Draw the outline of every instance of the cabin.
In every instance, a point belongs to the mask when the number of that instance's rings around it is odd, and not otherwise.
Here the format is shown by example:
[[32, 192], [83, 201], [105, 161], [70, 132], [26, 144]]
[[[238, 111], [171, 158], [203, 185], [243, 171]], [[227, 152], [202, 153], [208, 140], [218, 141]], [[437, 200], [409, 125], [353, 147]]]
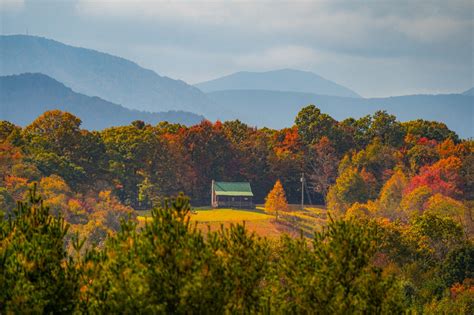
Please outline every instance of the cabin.
[[239, 208], [250, 209], [254, 208], [253, 199], [253, 193], [249, 182], [219, 182], [213, 180], [211, 190], [211, 206], [214, 208]]

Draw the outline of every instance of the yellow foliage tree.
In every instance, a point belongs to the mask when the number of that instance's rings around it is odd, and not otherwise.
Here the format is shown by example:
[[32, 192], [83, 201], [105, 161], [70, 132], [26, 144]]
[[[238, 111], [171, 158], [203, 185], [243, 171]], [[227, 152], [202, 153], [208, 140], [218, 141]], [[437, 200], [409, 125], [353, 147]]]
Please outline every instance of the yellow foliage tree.
[[435, 194], [434, 196], [430, 197], [426, 203], [426, 207], [425, 212], [428, 212], [442, 216], [447, 216], [452, 218], [460, 223], [460, 224], [465, 225], [465, 220], [468, 216], [465, 215], [468, 210], [466, 206], [462, 202], [441, 194]]
[[401, 203], [403, 196], [403, 192], [407, 184], [407, 178], [401, 170], [397, 170], [392, 176], [384, 185], [381, 190], [378, 201], [378, 215], [388, 218], [392, 220], [399, 219], [405, 216], [405, 213], [401, 209], [400, 203]]
[[346, 211], [345, 216], [346, 219], [366, 219], [372, 217], [377, 210], [377, 204], [370, 200], [366, 203], [361, 203], [357, 202], [355, 203]]
[[265, 205], [265, 209], [267, 212], [274, 213], [277, 220], [278, 220], [279, 211], [288, 211], [288, 205], [286, 197], [285, 192], [281, 183], [280, 180], [277, 180], [273, 188], [267, 196], [265, 200], [266, 200]]

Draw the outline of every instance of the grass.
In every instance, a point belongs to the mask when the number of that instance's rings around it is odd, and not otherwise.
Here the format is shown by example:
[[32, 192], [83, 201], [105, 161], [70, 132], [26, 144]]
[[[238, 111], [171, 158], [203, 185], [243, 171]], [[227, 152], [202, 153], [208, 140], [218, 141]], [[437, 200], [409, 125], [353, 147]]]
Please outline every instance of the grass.
[[190, 217], [191, 221], [206, 222], [221, 222], [219, 221], [232, 222], [252, 221], [261, 220], [267, 220], [273, 217], [267, 214], [262, 211], [235, 209], [209, 209], [207, 210], [199, 210], [194, 212]]
[[[284, 233], [294, 236], [299, 236], [301, 231], [305, 237], [311, 238], [314, 232], [324, 226], [326, 221], [326, 208], [319, 206], [305, 206], [303, 210], [297, 205], [289, 205], [289, 212], [280, 212], [280, 217], [277, 222], [274, 216], [266, 213], [261, 205], [253, 209], [212, 209], [205, 207], [195, 208], [190, 215], [190, 221], [194, 223], [199, 230], [205, 232], [209, 229], [213, 231], [236, 223], [244, 223], [249, 230], [256, 233], [261, 236], [272, 238], [277, 238]], [[138, 219], [141, 224], [147, 220], [151, 219], [151, 211], [148, 210], [144, 211], [138, 211]]]

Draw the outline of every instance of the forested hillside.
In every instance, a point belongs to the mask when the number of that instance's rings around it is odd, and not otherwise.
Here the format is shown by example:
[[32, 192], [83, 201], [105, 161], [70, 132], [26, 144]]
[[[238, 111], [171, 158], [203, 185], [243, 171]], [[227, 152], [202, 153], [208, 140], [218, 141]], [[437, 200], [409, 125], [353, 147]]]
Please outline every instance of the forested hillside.
[[188, 125], [199, 123], [205, 117], [188, 112], [176, 111], [158, 112], [154, 113], [132, 110], [96, 97], [92, 97], [75, 92], [61, 83], [43, 74], [37, 73], [26, 73], [24, 74], [0, 77], [0, 119], [7, 120], [22, 126], [28, 125], [38, 116], [49, 109], [57, 109], [69, 112], [81, 118], [83, 128], [98, 130], [113, 126], [128, 124], [135, 120], [142, 120], [152, 124], [162, 121], [166, 121]]
[[2, 61], [0, 72], [1, 76], [26, 73], [42, 73], [64, 84], [79, 93], [92, 96], [96, 96], [108, 101], [133, 109], [154, 112], [173, 110], [184, 110], [203, 114], [209, 101], [204, 93], [180, 80], [175, 80], [158, 74], [151, 70], [143, 68], [131, 61], [115, 56], [94, 50], [71, 46], [43, 37], [19, 35], [0, 35], [0, 57]]
[[[381, 110], [359, 119], [336, 120], [310, 104], [297, 114], [292, 127], [279, 130], [250, 127], [239, 121], [213, 122], [205, 121], [189, 127], [165, 122], [153, 125], [137, 120], [128, 125], [112, 127], [101, 131], [83, 129], [79, 117], [57, 110], [46, 112], [23, 128], [6, 121], [0, 121], [0, 208], [4, 213], [0, 218], [0, 287], [0, 312], [72, 312], [113, 313], [136, 309], [148, 313], [268, 313], [385, 313], [472, 313], [474, 267], [473, 220], [474, 194], [474, 144], [472, 140], [464, 140], [442, 123], [420, 119], [401, 123], [393, 116]], [[307, 180], [308, 196], [314, 204], [324, 204], [326, 220], [309, 235], [270, 240], [253, 233], [240, 224], [207, 233], [198, 232], [189, 221], [194, 206], [209, 205], [211, 181], [250, 181], [257, 203], [262, 203], [274, 186], [285, 193], [289, 203], [298, 203], [301, 195], [300, 175], [304, 172]], [[151, 218], [144, 223], [136, 221], [137, 209], [151, 209]], [[293, 210], [285, 207], [281, 215]]]

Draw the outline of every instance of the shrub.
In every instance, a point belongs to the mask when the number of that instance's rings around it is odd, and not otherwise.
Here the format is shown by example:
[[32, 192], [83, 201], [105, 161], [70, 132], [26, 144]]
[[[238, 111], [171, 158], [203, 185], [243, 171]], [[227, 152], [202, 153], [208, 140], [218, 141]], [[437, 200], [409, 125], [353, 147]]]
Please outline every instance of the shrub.
[[44, 206], [41, 198], [36, 195], [36, 184], [29, 192], [28, 202], [19, 202], [17, 210], [4, 221], [0, 221], [0, 313], [67, 313], [73, 311], [77, 302], [77, 293], [79, 289], [78, 273], [74, 267], [74, 262], [67, 255], [63, 245], [63, 240], [68, 230], [68, 226], [61, 216], [53, 217], [49, 214], [49, 208]]

